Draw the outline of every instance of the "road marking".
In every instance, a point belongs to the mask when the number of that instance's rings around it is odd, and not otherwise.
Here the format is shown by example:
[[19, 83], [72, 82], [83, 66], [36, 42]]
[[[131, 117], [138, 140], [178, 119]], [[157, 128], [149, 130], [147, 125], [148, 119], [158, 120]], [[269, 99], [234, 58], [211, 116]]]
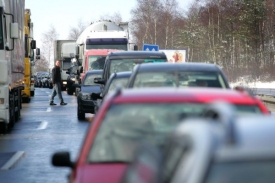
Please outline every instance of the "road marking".
[[12, 168], [20, 159], [21, 158], [24, 156], [25, 152], [23, 151], [19, 151], [17, 152], [3, 165], [0, 170], [8, 170]]
[[47, 112], [51, 112], [52, 111], [51, 107], [48, 107], [46, 111]]
[[42, 121], [38, 128], [37, 129], [37, 130], [41, 130], [46, 129], [46, 128], [48, 124], [48, 122], [46, 121]]

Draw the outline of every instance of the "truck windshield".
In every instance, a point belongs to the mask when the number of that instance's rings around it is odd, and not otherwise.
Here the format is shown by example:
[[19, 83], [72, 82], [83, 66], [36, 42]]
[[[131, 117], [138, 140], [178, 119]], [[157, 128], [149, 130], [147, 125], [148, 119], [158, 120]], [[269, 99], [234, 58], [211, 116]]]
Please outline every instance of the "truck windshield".
[[62, 69], [65, 70], [66, 70], [70, 69], [71, 65], [71, 61], [69, 60], [64, 60], [62, 65]]
[[2, 16], [0, 19], [0, 50], [3, 50], [4, 48], [4, 42], [3, 33], [2, 20]]
[[127, 38], [91, 38], [86, 40], [86, 48], [87, 50], [92, 49], [114, 49], [123, 50], [127, 50], [128, 41]]
[[123, 50], [127, 51], [127, 44], [110, 45], [105, 44], [107, 45], [87, 45], [86, 48], [87, 50], [92, 49], [112, 49]]
[[99, 70], [103, 69], [105, 62], [106, 56], [89, 56], [88, 59], [88, 70]]

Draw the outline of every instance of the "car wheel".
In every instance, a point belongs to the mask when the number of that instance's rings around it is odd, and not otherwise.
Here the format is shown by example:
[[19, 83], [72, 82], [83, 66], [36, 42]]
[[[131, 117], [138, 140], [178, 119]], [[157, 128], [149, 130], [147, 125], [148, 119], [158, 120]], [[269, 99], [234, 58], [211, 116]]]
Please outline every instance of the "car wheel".
[[67, 94], [69, 95], [73, 95], [73, 89], [69, 87], [68, 89], [67, 87]]
[[77, 115], [79, 120], [84, 120], [85, 118], [85, 113], [82, 112], [78, 106], [77, 110], [78, 108], [77, 113]]

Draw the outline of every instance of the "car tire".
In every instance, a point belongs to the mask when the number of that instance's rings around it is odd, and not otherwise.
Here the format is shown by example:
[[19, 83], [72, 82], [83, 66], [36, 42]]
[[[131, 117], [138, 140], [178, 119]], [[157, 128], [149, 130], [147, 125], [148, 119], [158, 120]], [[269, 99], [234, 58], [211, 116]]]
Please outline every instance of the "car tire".
[[74, 92], [72, 88], [67, 88], [67, 94], [69, 95], [73, 95], [73, 91]]
[[79, 108], [78, 106], [77, 111], [77, 115], [79, 120], [84, 120], [85, 118], [85, 113], [82, 112]]

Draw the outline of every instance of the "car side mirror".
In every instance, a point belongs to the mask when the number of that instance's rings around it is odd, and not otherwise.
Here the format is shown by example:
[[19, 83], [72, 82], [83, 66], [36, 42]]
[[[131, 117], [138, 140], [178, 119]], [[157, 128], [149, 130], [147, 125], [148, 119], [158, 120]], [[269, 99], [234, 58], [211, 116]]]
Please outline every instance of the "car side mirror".
[[104, 86], [105, 82], [105, 79], [99, 78], [94, 78], [94, 83], [99, 84], [103, 84]]
[[68, 152], [56, 152], [58, 153], [54, 153], [52, 157], [52, 163], [54, 166], [61, 167], [67, 167], [74, 168], [74, 166], [75, 166], [73, 162], [71, 162], [70, 157], [70, 153]]

